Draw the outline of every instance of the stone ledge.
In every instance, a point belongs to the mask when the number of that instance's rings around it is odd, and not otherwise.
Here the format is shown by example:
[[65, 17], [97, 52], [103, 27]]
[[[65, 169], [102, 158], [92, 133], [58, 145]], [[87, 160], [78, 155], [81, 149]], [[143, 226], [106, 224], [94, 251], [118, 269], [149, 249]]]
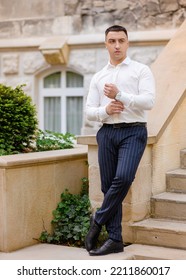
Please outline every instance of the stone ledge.
[[[158, 42], [168, 42], [173, 36], [176, 32], [176, 28], [171, 30], [162, 30], [148, 31], [144, 31], [128, 32], [129, 40], [131, 44], [136, 44], [140, 42], [143, 46], [143, 44]], [[70, 36], [68, 40], [68, 44], [72, 46], [75, 45], [79, 45], [86, 44], [84, 45], [91, 44], [103, 44], [104, 40], [104, 34], [99, 34], [81, 35], [82, 34], [78, 35]]]
[[[165, 43], [169, 41], [175, 33], [177, 29], [173, 29], [171, 30], [165, 30], [145, 31], [129, 32], [129, 39], [131, 43], [132, 44], [139, 43], [143, 45], [144, 44], [158, 42]], [[26, 48], [39, 48], [40, 45], [46, 40], [55, 38], [56, 36], [51, 36], [49, 37], [36, 37], [22, 38], [4, 39], [0, 39], [0, 49], [10, 49], [15, 48], [13, 49]], [[95, 45], [103, 45], [104, 43], [104, 34], [98, 34], [100, 33], [96, 34], [87, 34], [73, 35], [66, 37], [68, 36], [57, 36], [58, 39], [59, 37], [67, 39], [67, 43], [70, 47], [77, 46], [90, 45], [95, 48]]]
[[23, 165], [28, 164], [36, 165], [44, 163], [54, 162], [55, 160], [60, 161], [58, 160], [63, 161], [67, 159], [72, 159], [70, 158], [77, 159], [83, 157], [87, 155], [87, 148], [88, 147], [79, 145], [77, 147], [70, 149], [59, 150], [51, 151], [38, 152], [22, 154], [11, 155], [3, 156], [0, 157], [0, 169], [6, 167], [11, 167]]
[[[78, 136], [77, 139], [77, 143], [83, 145], [97, 145], [96, 136], [97, 135], [85, 135], [81, 136]], [[156, 140], [157, 139], [153, 136], [149, 136], [148, 139], [147, 145], [148, 144], [154, 144]]]

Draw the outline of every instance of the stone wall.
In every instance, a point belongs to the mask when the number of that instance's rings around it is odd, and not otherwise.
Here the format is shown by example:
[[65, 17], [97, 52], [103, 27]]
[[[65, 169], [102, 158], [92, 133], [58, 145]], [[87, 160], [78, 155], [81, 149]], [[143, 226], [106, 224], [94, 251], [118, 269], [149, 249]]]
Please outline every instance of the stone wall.
[[53, 218], [52, 211], [56, 209], [57, 205], [60, 201], [61, 192], [62, 194], [67, 188], [71, 194], [76, 194], [80, 192], [82, 184], [82, 178], [87, 177], [87, 147], [77, 146], [73, 149], [69, 149], [54, 151], [3, 156], [0, 157], [0, 244], [0, 251], [7, 252], [13, 251], [31, 245], [36, 244], [41, 232], [45, 229], [50, 233], [52, 229], [51, 222]]
[[121, 24], [126, 26], [131, 31], [162, 29], [174, 29], [181, 25], [186, 17], [186, 0], [136, 0], [132, 1], [128, 0], [55, 0], [51, 1], [47, 0], [21, 0], [17, 1], [13, 0], [1, 1], [0, 6], [0, 15], [1, 13], [0, 27], [1, 31], [0, 38], [5, 38], [39, 36], [44, 36], [86, 33], [96, 33], [103, 32], [108, 25], [117, 24]]

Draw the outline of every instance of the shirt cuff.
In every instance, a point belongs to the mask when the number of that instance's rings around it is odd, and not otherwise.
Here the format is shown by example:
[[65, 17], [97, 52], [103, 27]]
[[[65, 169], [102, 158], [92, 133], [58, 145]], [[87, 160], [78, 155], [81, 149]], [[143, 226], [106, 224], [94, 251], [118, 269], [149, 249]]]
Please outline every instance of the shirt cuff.
[[107, 118], [109, 117], [109, 116], [106, 111], [106, 106], [104, 107], [100, 107], [98, 111], [99, 119], [101, 122]]
[[119, 101], [123, 103], [125, 107], [129, 107], [131, 105], [132, 101], [131, 95], [127, 94], [128, 93], [121, 92], [121, 95], [119, 99], [116, 99]]

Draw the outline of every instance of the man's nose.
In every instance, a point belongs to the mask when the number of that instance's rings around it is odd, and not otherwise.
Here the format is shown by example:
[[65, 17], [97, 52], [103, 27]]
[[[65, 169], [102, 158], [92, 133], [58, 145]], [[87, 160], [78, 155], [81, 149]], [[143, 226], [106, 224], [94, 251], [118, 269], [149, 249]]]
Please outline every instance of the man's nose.
[[117, 49], [121, 47], [120, 46], [119, 42], [116, 41], [116, 45], [115, 46]]

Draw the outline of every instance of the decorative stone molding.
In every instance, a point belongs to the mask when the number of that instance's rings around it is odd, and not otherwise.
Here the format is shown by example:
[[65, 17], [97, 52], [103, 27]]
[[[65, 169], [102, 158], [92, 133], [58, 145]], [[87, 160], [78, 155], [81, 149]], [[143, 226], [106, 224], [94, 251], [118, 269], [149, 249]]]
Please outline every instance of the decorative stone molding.
[[3, 73], [6, 74], [18, 74], [19, 70], [19, 57], [16, 53], [15, 55], [13, 54], [9, 54], [7, 55], [3, 55], [2, 59], [3, 61]]
[[48, 39], [41, 44], [39, 48], [39, 49], [42, 53], [44, 57], [47, 62], [48, 63], [52, 65], [61, 64], [67, 64], [69, 55], [69, 47], [66, 42], [66, 39], [65, 39], [61, 37], [55, 37]]
[[41, 54], [42, 53], [36, 52], [38, 53], [34, 52], [36, 53], [28, 53], [24, 54], [23, 59], [23, 70], [25, 74], [32, 74], [36, 72], [38, 70], [45, 66], [46, 63], [45, 60]]
[[[16, 50], [25, 49], [33, 51], [38, 50], [38, 48], [44, 48], [47, 41], [55, 42], [57, 37], [60, 42], [60, 46], [64, 40], [64, 36], [52, 36], [50, 37], [35, 37], [4, 39], [0, 39], [0, 51], [9, 50]], [[166, 29], [164, 30], [157, 30], [137, 31], [133, 32], [132, 30], [128, 32], [130, 43], [130, 45], [151, 45], [166, 44], [170, 40], [177, 30], [178, 29]], [[69, 35], [67, 40], [65, 41], [71, 49], [84, 48], [95, 48], [104, 46], [104, 33], [93, 33], [90, 34]], [[57, 47], [59, 47], [59, 43], [58, 45]]]

